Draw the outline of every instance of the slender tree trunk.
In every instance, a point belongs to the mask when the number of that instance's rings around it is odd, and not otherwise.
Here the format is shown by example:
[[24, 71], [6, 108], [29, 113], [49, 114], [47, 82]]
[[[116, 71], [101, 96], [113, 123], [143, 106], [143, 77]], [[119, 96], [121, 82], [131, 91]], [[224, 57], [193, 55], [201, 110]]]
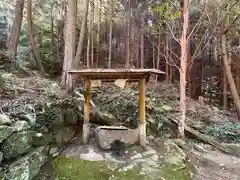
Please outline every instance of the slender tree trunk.
[[112, 52], [112, 35], [113, 23], [112, 19], [113, 13], [113, 9], [112, 0], [110, 0], [111, 11], [110, 20], [109, 35], [109, 51], [108, 66], [109, 70], [111, 68], [111, 64]]
[[100, 53], [100, 29], [101, 25], [100, 27], [101, 23], [101, 12], [102, 4], [102, 0], [99, 0], [98, 13], [98, 20], [97, 35], [97, 55], [96, 66], [95, 65], [96, 69], [99, 65]]
[[140, 68], [144, 68], [144, 18], [142, 14], [141, 21], [141, 36], [140, 37], [141, 43], [140, 47], [141, 51], [141, 57], [140, 64]]
[[61, 80], [61, 84], [66, 87], [67, 91], [71, 91], [73, 87], [72, 76], [67, 73], [66, 71], [70, 70], [72, 67], [73, 59], [74, 55], [75, 43], [75, 37], [76, 31], [75, 27], [76, 23], [76, 0], [68, 0], [68, 9], [66, 22], [65, 31], [65, 43], [64, 54], [63, 71]]
[[[91, 38], [91, 45], [92, 43], [91, 52], [91, 67], [94, 67], [94, 37], [93, 39], [94, 35], [94, 31], [92, 29]], [[92, 17], [92, 22], [94, 22], [94, 8], [95, 8], [94, 4], [95, 0], [92, 0], [92, 11], [91, 15]], [[93, 26], [93, 23], [92, 24]]]
[[19, 39], [22, 22], [23, 15], [24, 1], [25, 0], [17, 0], [15, 8], [15, 17], [14, 21], [13, 26], [11, 37], [11, 38], [8, 45], [9, 59], [12, 60], [16, 57], [17, 53], [17, 48], [19, 43]]
[[51, 48], [52, 52], [52, 56], [54, 56], [54, 45], [55, 47], [54, 38], [54, 25], [53, 10], [53, 2], [52, 4], [51, 7], [52, 5], [51, 16], [51, 46], [52, 50]]
[[78, 68], [80, 65], [80, 64], [82, 53], [84, 38], [87, 28], [87, 20], [88, 14], [89, 4], [89, 0], [85, 0], [87, 1], [83, 1], [85, 2], [84, 9], [84, 14], [81, 25], [81, 29], [78, 43], [77, 50], [74, 62], [74, 68]]
[[[90, 68], [90, 63], [91, 65], [90, 58], [90, 53], [91, 39], [92, 25], [92, 14], [90, 14], [89, 18], [89, 22], [88, 25], [89, 23], [88, 33], [87, 48], [87, 68]], [[92, 8], [91, 9], [92, 11]]]
[[126, 68], [129, 68], [130, 64], [130, 6], [129, 4], [131, 3], [128, 3], [128, 7], [127, 18], [127, 22], [126, 20], [127, 25], [126, 34], [127, 32], [126, 39]]
[[[173, 61], [170, 66], [169, 71], [169, 83], [171, 84], [173, 80], [173, 67], [172, 63], [173, 65]], [[170, 39], [169, 41], [169, 60], [170, 58], [172, 62], [173, 60], [172, 51], [172, 44]]]
[[[137, 33], [137, 42], [136, 49], [137, 47], [136, 52], [136, 59], [137, 63], [136, 61], [136, 67], [139, 68], [139, 31]], [[139, 29], [139, 27], [137, 28]]]
[[[160, 60], [160, 56], [161, 42], [161, 35], [160, 37], [161, 33], [160, 27], [158, 33], [158, 37], [157, 52], [157, 58], [156, 69], [159, 69]], [[155, 78], [155, 86], [156, 86], [158, 78], [158, 75], [156, 75]]]
[[168, 85], [169, 83], [169, 48], [167, 35], [166, 34], [165, 42], [166, 46], [165, 47], [165, 56], [166, 60], [165, 69], [165, 80]]
[[152, 67], [155, 68], [156, 68], [156, 64], [155, 55], [155, 45], [156, 47], [155, 43], [155, 39], [153, 39], [152, 52]]
[[37, 51], [37, 45], [35, 41], [33, 33], [32, 20], [32, 0], [28, 0], [27, 17], [28, 34], [28, 37], [31, 48], [31, 51], [34, 59], [36, 63], [37, 68], [39, 69], [42, 74], [44, 74], [44, 69], [41, 62], [40, 56]]
[[184, 138], [184, 131], [186, 115], [186, 79], [187, 61], [187, 46], [187, 35], [189, 15], [188, 8], [189, 1], [188, 0], [184, 0], [183, 11], [183, 29], [181, 41], [181, 58], [180, 77], [180, 116], [178, 129], [179, 133], [179, 137]]
[[[240, 97], [239, 97], [237, 89], [232, 75], [231, 70], [229, 63], [229, 59], [227, 49], [227, 45], [226, 34], [222, 33], [221, 38], [221, 40], [222, 56], [224, 68], [226, 75], [227, 80], [234, 102], [239, 118], [240, 116]], [[224, 26], [221, 28], [224, 29]]]

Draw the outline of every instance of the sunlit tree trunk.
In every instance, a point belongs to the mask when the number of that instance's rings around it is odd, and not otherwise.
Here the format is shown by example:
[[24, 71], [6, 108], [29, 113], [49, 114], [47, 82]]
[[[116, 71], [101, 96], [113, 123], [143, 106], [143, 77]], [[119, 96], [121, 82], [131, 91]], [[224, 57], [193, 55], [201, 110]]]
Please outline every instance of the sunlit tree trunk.
[[19, 43], [19, 39], [22, 22], [23, 15], [24, 1], [25, 0], [17, 0], [15, 8], [15, 16], [14, 20], [13, 27], [11, 35], [11, 38], [8, 45], [8, 55], [10, 60], [14, 59], [16, 57], [17, 53], [17, 48]]
[[[229, 63], [229, 59], [227, 49], [227, 42], [226, 35], [227, 34], [223, 33], [221, 35], [221, 44], [222, 54], [223, 64], [226, 76], [230, 91], [233, 98], [236, 109], [239, 117], [240, 117], [240, 98], [234, 81], [231, 70]], [[223, 24], [221, 29], [224, 30], [224, 26]]]
[[189, 2], [188, 0], [184, 0], [183, 7], [183, 30], [181, 40], [181, 46], [180, 73], [180, 116], [178, 129], [179, 137], [184, 138], [184, 131], [186, 115], [186, 79], [187, 61], [187, 46], [187, 34], [189, 17], [188, 6]]
[[36, 63], [37, 68], [39, 69], [42, 74], [44, 74], [44, 69], [41, 62], [40, 56], [37, 51], [37, 45], [35, 41], [33, 33], [32, 20], [32, 0], [28, 0], [27, 17], [28, 34], [28, 37], [31, 48], [31, 51], [34, 59]]
[[72, 76], [67, 73], [66, 71], [71, 70], [73, 61], [75, 45], [76, 23], [76, 0], [68, 0], [68, 9], [66, 21], [65, 32], [65, 43], [64, 54], [63, 71], [61, 80], [61, 84], [66, 87], [67, 91], [73, 90], [72, 89], [73, 87]]
[[80, 65], [80, 64], [82, 53], [84, 38], [85, 34], [87, 30], [87, 20], [88, 14], [89, 4], [89, 0], [84, 1], [85, 5], [84, 6], [84, 15], [82, 20], [80, 34], [78, 43], [77, 50], [74, 62], [74, 68], [78, 68]]

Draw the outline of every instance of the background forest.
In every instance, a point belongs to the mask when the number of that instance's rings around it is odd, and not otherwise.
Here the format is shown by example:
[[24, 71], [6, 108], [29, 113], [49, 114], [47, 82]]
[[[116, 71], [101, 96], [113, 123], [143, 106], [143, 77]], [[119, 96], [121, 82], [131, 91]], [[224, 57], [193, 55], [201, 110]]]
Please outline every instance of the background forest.
[[[168, 136], [185, 137], [184, 131], [193, 135], [226, 153], [236, 155], [240, 154], [227, 146], [223, 146], [220, 142], [236, 144], [240, 143], [240, 53], [240, 0], [234, 0], [92, 0], [0, 0], [0, 116], [1, 131], [6, 133], [0, 141], [1, 150], [4, 173], [9, 173], [9, 169], [4, 165], [28, 154], [33, 147], [45, 146], [54, 143], [59, 146], [73, 138], [77, 134], [78, 120], [82, 118], [83, 107], [75, 104], [83, 101], [71, 95], [81, 88], [83, 83], [65, 72], [72, 69], [103, 68], [133, 68], [158, 69], [166, 73], [160, 76], [151, 76], [148, 80], [148, 91], [146, 101], [146, 118], [148, 122], [148, 133], [158, 137], [166, 132], [165, 124], [173, 123], [178, 124], [177, 132]], [[121, 124], [131, 128], [136, 126], [137, 114], [135, 110], [138, 105], [136, 88], [129, 84], [126, 88], [122, 90], [106, 86], [100, 87], [94, 93], [92, 99], [100, 108], [93, 116], [92, 121], [98, 124], [99, 117], [103, 120], [115, 118], [111, 125], [120, 119]], [[63, 117], [77, 120], [66, 128], [59, 129], [48, 119], [58, 119], [59, 112], [65, 108]], [[24, 144], [11, 151], [18, 140], [9, 138], [15, 134], [22, 136], [31, 129], [31, 142], [19, 142]], [[45, 133], [50, 139], [44, 137], [38, 145], [31, 143], [37, 139], [32, 138], [32, 131]], [[21, 130], [16, 130], [16, 126], [20, 125], [18, 120], [27, 121], [28, 126], [21, 126]], [[62, 91], [67, 97], [67, 103], [62, 96]], [[63, 140], [66, 134], [70, 135], [69, 139]], [[44, 112], [38, 108], [46, 108]], [[23, 148], [27, 144], [30, 148]], [[8, 134], [6, 129], [11, 128]], [[49, 129], [46, 133], [44, 128]], [[33, 174], [27, 177], [32, 178]]]

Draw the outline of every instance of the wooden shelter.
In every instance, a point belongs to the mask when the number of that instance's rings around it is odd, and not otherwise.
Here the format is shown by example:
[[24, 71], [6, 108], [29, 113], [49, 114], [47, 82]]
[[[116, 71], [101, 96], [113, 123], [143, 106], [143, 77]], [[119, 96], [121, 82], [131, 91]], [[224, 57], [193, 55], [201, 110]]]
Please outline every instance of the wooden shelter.
[[83, 142], [86, 143], [88, 142], [89, 138], [90, 129], [89, 125], [90, 115], [90, 103], [91, 91], [90, 93], [91, 85], [91, 80], [99, 80], [103, 82], [114, 82], [115, 80], [122, 79], [133, 82], [139, 82], [139, 139], [140, 145], [146, 146], [146, 132], [145, 109], [145, 84], [146, 78], [147, 78], [152, 74], [158, 75], [163, 74], [164, 74], [164, 72], [156, 69], [83, 69], [81, 70], [73, 70], [67, 71], [68, 73], [77, 77], [82, 77], [84, 81], [84, 86], [85, 90], [84, 97], [85, 98], [84, 105], [84, 112], [83, 135]]

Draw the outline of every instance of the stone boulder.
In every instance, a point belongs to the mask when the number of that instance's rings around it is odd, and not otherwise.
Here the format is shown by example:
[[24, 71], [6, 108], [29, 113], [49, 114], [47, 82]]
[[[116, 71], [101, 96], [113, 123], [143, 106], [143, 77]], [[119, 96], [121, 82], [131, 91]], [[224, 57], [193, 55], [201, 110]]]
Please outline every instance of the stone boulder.
[[47, 149], [42, 146], [29, 153], [25, 156], [13, 163], [9, 165], [9, 172], [7, 173], [7, 177], [12, 180], [29, 180], [31, 179], [39, 173], [40, 169], [42, 166], [47, 160]]
[[13, 122], [12, 121], [8, 116], [4, 114], [0, 114], [0, 124], [3, 125], [9, 125]]
[[102, 149], [107, 150], [112, 149], [112, 144], [117, 141], [121, 141], [125, 146], [129, 146], [137, 143], [139, 139], [139, 132], [136, 130], [129, 129], [124, 127], [106, 126], [98, 126], [100, 127], [96, 128], [95, 133], [97, 143]]
[[15, 129], [11, 127], [7, 126], [0, 126], [0, 143], [1, 143], [9, 136], [13, 133]]
[[175, 144], [173, 140], [162, 138], [157, 138], [156, 140], [155, 138], [155, 143], [161, 148], [164, 154], [163, 156], [163, 160], [165, 165], [170, 167], [174, 169], [181, 169], [185, 167], [185, 163], [186, 155], [184, 151], [180, 148], [179, 148], [177, 144]]
[[31, 149], [32, 145], [31, 147], [32, 141], [32, 137], [34, 133], [33, 131], [21, 131], [23, 132], [19, 132], [11, 134], [8, 138], [4, 141], [2, 146], [3, 148], [2, 150], [4, 154], [4, 158], [6, 159], [10, 159], [18, 157], [18, 156], [23, 154], [27, 152]]
[[53, 135], [54, 137], [54, 139], [57, 145], [62, 145], [67, 142], [71, 140], [74, 136], [75, 135], [75, 131], [74, 128], [69, 126], [70, 127], [63, 127], [55, 131]]

